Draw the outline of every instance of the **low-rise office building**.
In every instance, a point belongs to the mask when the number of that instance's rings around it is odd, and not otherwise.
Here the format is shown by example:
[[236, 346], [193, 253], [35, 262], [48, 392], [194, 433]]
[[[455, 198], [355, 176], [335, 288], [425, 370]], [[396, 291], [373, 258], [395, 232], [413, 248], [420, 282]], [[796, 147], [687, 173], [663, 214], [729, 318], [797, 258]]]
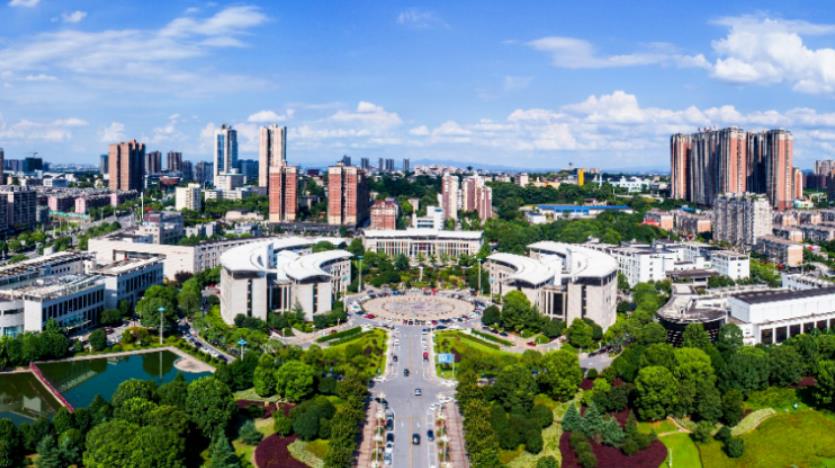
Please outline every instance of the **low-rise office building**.
[[365, 249], [393, 257], [402, 254], [411, 259], [416, 259], [420, 257], [427, 259], [434, 258], [438, 259], [445, 258], [453, 259], [465, 255], [476, 255], [482, 247], [482, 231], [452, 231], [428, 229], [386, 230], [374, 230], [368, 229], [363, 232], [363, 244]]
[[664, 230], [671, 231], [674, 227], [674, 215], [673, 213], [656, 210], [650, 210], [645, 213], [643, 220], [643, 224], [654, 226]]
[[85, 329], [98, 323], [100, 313], [104, 310], [104, 283], [101, 277], [84, 275], [61, 275], [42, 278], [10, 288], [0, 289], [0, 326], [5, 336], [12, 336], [24, 331], [42, 331], [48, 320], [55, 320], [60, 326], [72, 329]]
[[350, 253], [340, 249], [312, 253], [312, 248], [318, 241], [328, 241], [335, 245], [345, 243], [340, 239], [295, 238], [277, 238], [237, 247], [226, 252], [221, 258], [221, 315], [226, 324], [233, 324], [237, 314], [267, 320], [270, 311], [287, 311], [299, 308], [304, 311], [307, 320], [312, 320], [315, 315], [331, 312], [334, 304], [344, 295], [351, 280]]
[[747, 279], [750, 277], [750, 255], [726, 250], [710, 251], [710, 261], [712, 269], [721, 275], [726, 276], [735, 281]]
[[819, 224], [802, 224], [797, 227], [803, 234], [804, 239], [809, 242], [819, 243], [824, 242], [829, 242], [835, 239], [835, 223], [826, 222]]
[[736, 294], [728, 300], [732, 322], [737, 323], [743, 331], [743, 339], [746, 344], [769, 344], [780, 343], [793, 336], [818, 330], [825, 331], [835, 326], [835, 286], [801, 290], [774, 290]]
[[711, 232], [712, 228], [712, 215], [705, 213], [692, 213], [682, 210], [676, 210], [674, 216], [674, 232], [680, 235], [690, 238], [694, 238], [703, 233]]
[[615, 323], [617, 300], [617, 274], [618, 268], [616, 260], [608, 254], [578, 245], [544, 241], [529, 245], [529, 256], [504, 253], [491, 254], [484, 265], [490, 276], [491, 295], [503, 296], [512, 291], [521, 291], [539, 312], [551, 318], [557, 318], [569, 323], [577, 318], [589, 318], [605, 329]]
[[772, 230], [774, 236], [785, 239], [791, 242], [796, 242], [798, 243], [803, 242], [803, 231], [795, 227], [781, 226], [775, 225]]
[[797, 267], [803, 264], [803, 245], [775, 236], [765, 236], [760, 238], [754, 248], [755, 252], [765, 255], [771, 261], [789, 267]]
[[127, 301], [132, 307], [136, 304], [147, 289], [152, 286], [163, 283], [163, 264], [161, 259], [156, 257], [149, 258], [129, 258], [95, 269], [94, 273], [103, 277], [106, 291], [105, 298], [105, 307], [109, 309], [117, 308], [122, 301]]

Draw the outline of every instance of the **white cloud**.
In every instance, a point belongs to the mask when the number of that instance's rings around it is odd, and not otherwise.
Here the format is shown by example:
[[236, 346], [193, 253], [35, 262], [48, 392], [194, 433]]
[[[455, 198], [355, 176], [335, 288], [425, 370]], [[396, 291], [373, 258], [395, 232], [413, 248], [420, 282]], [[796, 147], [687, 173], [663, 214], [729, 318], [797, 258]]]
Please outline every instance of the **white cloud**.
[[22, 119], [13, 124], [9, 125], [0, 116], [0, 138], [9, 141], [34, 141], [54, 143], [69, 141], [73, 135], [71, 129], [81, 127], [88, 126], [87, 122], [81, 119], [73, 117], [59, 119], [48, 122], [40, 122], [27, 119]]
[[822, 24], [749, 16], [722, 18], [715, 23], [729, 28], [727, 35], [723, 38], [712, 42], [712, 47], [717, 56], [711, 75], [721, 80], [737, 83], [773, 84], [784, 83], [791, 85], [794, 90], [806, 93], [832, 93], [835, 89], [835, 49], [827, 47], [813, 48], [804, 42], [803, 36], [835, 35], [835, 25]]
[[371, 129], [380, 130], [396, 126], [403, 122], [397, 113], [386, 111], [383, 107], [367, 101], [361, 101], [357, 104], [355, 112], [343, 110], [338, 111], [330, 117], [331, 121], [340, 123], [365, 125]]
[[85, 19], [87, 15], [87, 12], [79, 10], [77, 10], [67, 13], [62, 13], [61, 18], [64, 23], [76, 24], [79, 23]]
[[80, 90], [101, 92], [112, 91], [123, 92], [141, 91], [155, 93], [216, 93], [267, 86], [266, 80], [215, 70], [213, 66], [195, 67], [193, 60], [212, 54], [219, 47], [240, 47], [246, 45], [241, 39], [255, 27], [267, 21], [267, 17], [255, 6], [227, 7], [210, 16], [200, 18], [191, 16], [176, 18], [160, 29], [107, 29], [98, 31], [60, 30], [35, 34], [18, 41], [0, 43], [0, 73], [6, 72], [40, 74], [72, 78], [65, 81], [78, 88], [64, 90], [70, 97]]
[[31, 82], [47, 82], [56, 81], [59, 79], [54, 76], [41, 73], [36, 74], [31, 74], [24, 76], [23, 80]]
[[120, 142], [125, 140], [125, 125], [122, 123], [114, 121], [108, 126], [100, 130], [99, 134], [101, 142], [109, 144], [116, 143]]
[[40, 0], [9, 0], [9, 6], [14, 7], [18, 7], [33, 8], [37, 6], [40, 2]]
[[404, 26], [416, 29], [445, 28], [450, 26], [433, 12], [414, 8], [408, 8], [397, 15], [397, 23]]
[[649, 65], [672, 65], [682, 67], [692, 67], [707, 68], [709, 64], [703, 55], [685, 55], [669, 44], [660, 43], [650, 44], [645, 50], [615, 55], [599, 55], [592, 44], [588, 41], [578, 38], [558, 36], [547, 36], [527, 42], [527, 46], [535, 50], [546, 53], [551, 56], [552, 65], [559, 68], [579, 69], [594, 68], [610, 68]]
[[271, 110], [262, 110], [248, 116], [247, 121], [254, 123], [274, 123], [287, 121], [294, 115], [295, 111], [292, 109], [288, 109], [283, 115]]

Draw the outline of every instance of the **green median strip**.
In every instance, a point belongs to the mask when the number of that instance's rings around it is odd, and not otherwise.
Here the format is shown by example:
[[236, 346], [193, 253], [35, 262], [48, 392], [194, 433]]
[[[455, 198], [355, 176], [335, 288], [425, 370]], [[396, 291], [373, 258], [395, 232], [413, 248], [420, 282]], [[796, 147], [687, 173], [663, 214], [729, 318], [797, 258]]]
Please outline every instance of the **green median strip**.
[[362, 330], [362, 327], [358, 326], [353, 328], [352, 328], [317, 338], [316, 341], [320, 343], [324, 343], [336, 340], [339, 340], [346, 337], [351, 337], [360, 334]]

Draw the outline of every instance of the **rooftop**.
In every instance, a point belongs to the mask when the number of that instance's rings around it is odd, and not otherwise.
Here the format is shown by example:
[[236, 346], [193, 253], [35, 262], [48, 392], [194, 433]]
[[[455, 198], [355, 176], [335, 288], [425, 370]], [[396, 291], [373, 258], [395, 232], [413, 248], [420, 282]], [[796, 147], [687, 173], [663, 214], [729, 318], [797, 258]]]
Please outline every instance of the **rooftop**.
[[514, 268], [515, 272], [509, 276], [513, 279], [535, 286], [539, 285], [553, 279], [557, 272], [553, 271], [549, 266], [540, 261], [527, 256], [505, 253], [496, 253], [488, 256], [488, 260], [504, 264]]
[[364, 230], [364, 237], [381, 238], [420, 238], [427, 239], [431, 238], [442, 239], [479, 240], [482, 238], [482, 231], [457, 231], [441, 230], [418, 228], [412, 228], [403, 230], [378, 230], [368, 229]]
[[112, 276], [142, 268], [152, 264], [161, 263], [161, 257], [151, 257], [149, 258], [129, 258], [105, 265], [95, 270], [96, 273], [107, 276]]
[[0, 290], [0, 295], [9, 298], [29, 300], [46, 300], [70, 294], [86, 289], [97, 286], [104, 286], [100, 276], [96, 275], [63, 275], [65, 276], [50, 277], [39, 279], [25, 286], [12, 289]]
[[827, 287], [814, 289], [796, 290], [788, 290], [782, 289], [751, 292], [737, 294], [732, 297], [748, 304], [762, 304], [774, 302], [781, 302], [822, 296], [835, 295], [835, 286]]
[[[344, 244], [344, 238], [319, 238], [287, 237], [285, 238], [274, 238], [264, 241], [249, 243], [232, 248], [223, 253], [220, 258], [220, 264], [228, 270], [238, 272], [263, 272], [278, 268], [269, 257], [270, 252], [283, 254], [290, 251], [308, 249], [320, 242], [329, 242], [335, 246]], [[319, 266], [329, 260], [326, 255], [314, 258], [319, 260], [318, 264], [312, 265], [304, 263], [296, 267], [294, 271], [300, 276], [308, 274], [315, 275], [323, 272]], [[286, 264], [287, 260], [286, 255], [276, 255], [276, 264]], [[348, 252], [339, 250], [320, 252], [325, 255], [329, 252]], [[313, 256], [319, 254], [310, 254], [306, 256]]]
[[630, 206], [624, 205], [577, 205], [555, 204], [540, 204], [536, 206], [541, 210], [560, 212], [571, 212], [586, 213], [590, 211], [618, 211], [631, 210]]
[[528, 249], [546, 255], [557, 255], [563, 259], [563, 268], [568, 275], [582, 277], [602, 277], [616, 272], [619, 267], [614, 257], [606, 253], [579, 245], [547, 241], [541, 241], [528, 245]]

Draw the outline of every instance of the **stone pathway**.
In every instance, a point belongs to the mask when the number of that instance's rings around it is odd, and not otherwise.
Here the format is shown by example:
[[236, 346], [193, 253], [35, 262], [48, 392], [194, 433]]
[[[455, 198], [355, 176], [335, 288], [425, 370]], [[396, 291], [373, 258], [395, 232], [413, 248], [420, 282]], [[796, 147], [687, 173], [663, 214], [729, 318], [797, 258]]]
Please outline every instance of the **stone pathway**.
[[453, 468], [468, 468], [469, 466], [466, 451], [463, 430], [463, 421], [456, 402], [451, 402], [445, 405], [445, 414], [448, 431], [450, 459]]
[[376, 416], [377, 412], [382, 410], [380, 404], [372, 400], [368, 408], [367, 417], [362, 434], [362, 440], [359, 449], [359, 453], [356, 466], [361, 467], [371, 467], [373, 461], [375, 441], [374, 436], [376, 425]]

